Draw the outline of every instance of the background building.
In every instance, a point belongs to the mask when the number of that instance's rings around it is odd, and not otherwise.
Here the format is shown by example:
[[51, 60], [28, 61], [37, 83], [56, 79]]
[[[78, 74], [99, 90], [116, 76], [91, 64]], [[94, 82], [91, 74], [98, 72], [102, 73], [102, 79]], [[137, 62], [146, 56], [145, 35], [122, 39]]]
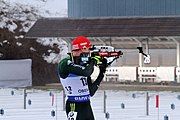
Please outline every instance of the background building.
[[68, 0], [68, 17], [79, 17], [77, 18], [84, 17], [98, 17], [117, 16], [162, 16], [175, 16], [180, 15], [180, 1], [178, 0]]
[[[115, 48], [124, 52], [124, 56], [112, 65], [120, 68], [117, 69], [120, 80], [132, 80], [147, 81], [150, 77], [150, 81], [176, 81], [180, 82], [180, 21], [180, 16], [179, 18], [180, 11], [178, 7], [180, 6], [180, 2], [176, 0], [90, 0], [92, 1], [84, 0], [68, 0], [68, 18], [47, 18], [39, 19], [36, 23], [26, 35], [26, 37], [32, 38], [45, 37], [60, 37], [68, 43], [69, 48], [71, 48], [71, 43], [74, 38], [80, 35], [88, 37], [93, 45], [110, 46], [114, 46]], [[143, 47], [144, 52], [150, 56], [150, 62], [146, 63], [143, 61], [148, 58], [139, 53], [136, 47]], [[112, 70], [110, 69], [107, 74], [111, 77], [115, 75], [114, 67]], [[129, 73], [134, 73], [133, 78], [129, 78], [132, 74]]]
[[[167, 17], [175, 17], [180, 15], [180, 1], [178, 0], [75, 0], [77, 1], [72, 0], [68, 0], [68, 17], [71, 18], [83, 19], [86, 18], [140, 18], [146, 18]], [[180, 56], [177, 55], [177, 51], [176, 49], [177, 47], [175, 43], [170, 43], [172, 44], [163, 44], [165, 45], [159, 44], [149, 45], [148, 51], [151, 57], [151, 63], [149, 64], [145, 64], [142, 66], [176, 66], [177, 60], [176, 58]], [[131, 53], [132, 49], [136, 48], [139, 44], [137, 42], [132, 48], [130, 41], [128, 45], [124, 45], [120, 44], [116, 45], [116, 48], [122, 49], [126, 52], [125, 53], [120, 61], [116, 64], [114, 65], [123, 66], [138, 66], [139, 64], [138, 55], [135, 51]], [[168, 41], [172, 41], [168, 39], [170, 38], [157, 38], [159, 39], [155, 39], [158, 43], [158, 41], [162, 43]], [[129, 41], [128, 40], [122, 40], [122, 37], [115, 40], [117, 41], [121, 40], [125, 42]], [[145, 36], [149, 39], [153, 38], [154, 39], [153, 36]], [[165, 24], [161, 24], [162, 28], [165, 27]], [[145, 48], [145, 43], [141, 46]], [[129, 32], [128, 29], [127, 32]]]

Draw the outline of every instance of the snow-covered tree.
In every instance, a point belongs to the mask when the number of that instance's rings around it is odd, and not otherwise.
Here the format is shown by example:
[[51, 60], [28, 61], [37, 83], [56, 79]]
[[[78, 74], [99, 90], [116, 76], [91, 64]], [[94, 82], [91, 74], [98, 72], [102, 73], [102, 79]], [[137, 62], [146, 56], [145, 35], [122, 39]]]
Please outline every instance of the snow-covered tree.
[[[17, 40], [20, 38], [22, 39], [24, 36], [36, 21], [37, 19], [41, 18], [44, 13], [49, 14], [50, 14], [49, 11], [45, 10], [44, 11], [44, 12], [38, 8], [32, 5], [25, 5], [20, 3], [16, 3], [8, 2], [5, 0], [0, 0], [0, 10], [1, 8], [0, 17], [0, 30], [2, 30], [4, 31], [3, 36], [4, 36], [0, 41], [1, 46], [3, 46], [4, 42], [2, 41], [8, 41], [9, 38], [14, 38], [12, 39]], [[50, 50], [46, 51], [50, 54], [43, 54], [42, 57], [49, 63], [56, 63], [61, 59], [62, 55], [61, 53], [65, 53], [60, 51], [66, 50], [67, 46], [65, 42], [62, 40], [55, 38], [50, 39], [46, 39], [42, 38], [44, 39], [38, 39], [37, 42], [42, 44], [45, 39], [48, 44], [45, 45], [47, 46], [54, 47], [51, 45], [55, 43], [53, 42], [56, 42], [57, 47], [59, 50], [59, 52]], [[38, 2], [45, 3], [49, 0], [36, 0]], [[22, 45], [23, 44], [18, 41], [15, 45], [22, 46]], [[4, 55], [1, 52], [0, 57]], [[29, 47], [31, 47], [30, 49], [32, 50], [32, 46]], [[11, 43], [9, 42], [9, 44], [13, 44]]]
[[12, 4], [9, 2], [4, 2], [7, 0], [1, 0], [0, 3], [0, 11], [1, 9], [0, 16], [0, 29], [8, 29], [10, 32], [15, 33], [27, 32], [32, 26], [39, 17], [40, 19], [39, 11], [38, 9], [32, 6], [23, 5], [19, 3], [13, 4]]
[[[56, 38], [48, 39], [47, 38], [30, 40], [25, 38], [24, 37], [24, 36], [33, 25], [39, 18], [43, 17], [44, 13], [49, 14], [51, 13], [47, 10], [44, 10], [44, 12], [41, 11], [44, 9], [41, 9], [36, 6], [24, 4], [19, 2], [17, 3], [13, 2], [9, 2], [9, 0], [0, 0], [0, 59], [18, 59], [29, 58], [33, 59], [33, 66], [32, 64], [33, 72], [32, 70], [33, 76], [33, 83], [35, 80], [35, 85], [41, 85], [43, 84], [57, 81], [57, 75], [56, 71], [57, 69], [57, 65], [56, 65], [62, 57], [62, 53], [66, 53], [67, 48], [67, 44], [62, 40], [60, 38]], [[34, 1], [44, 3], [51, 0], [32, 0]]]

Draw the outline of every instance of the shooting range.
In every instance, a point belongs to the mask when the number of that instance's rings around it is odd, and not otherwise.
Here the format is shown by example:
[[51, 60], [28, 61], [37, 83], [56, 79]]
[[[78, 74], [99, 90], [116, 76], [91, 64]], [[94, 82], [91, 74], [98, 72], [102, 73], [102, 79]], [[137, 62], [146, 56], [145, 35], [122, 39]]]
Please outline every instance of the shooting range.
[[[71, 52], [71, 44], [74, 39], [79, 36], [86, 36], [91, 42], [91, 44], [103, 51], [108, 52], [110, 47], [110, 52], [119, 51], [123, 53], [107, 68], [103, 82], [105, 86], [106, 84], [107, 90], [100, 89], [91, 99], [91, 102], [94, 114], [95, 120], [179, 120], [180, 116], [180, 93], [179, 91], [180, 77], [180, 0], [94, 0], [67, 0], [67, 4], [66, 17], [48, 17], [39, 15], [39, 19], [35, 20], [30, 30], [26, 33], [24, 37], [29, 40], [34, 40], [46, 38], [53, 40], [53, 38], [65, 41], [67, 45], [68, 52]], [[11, 87], [26, 87], [32, 85], [32, 79], [31, 66], [33, 61], [27, 60], [20, 61], [18, 60], [8, 61], [1, 60], [0, 65], [0, 96], [0, 120], [66, 120], [65, 108], [66, 94], [61, 90], [50, 89], [46, 90], [30, 89], [22, 88], [16, 89]], [[95, 71], [91, 77], [94, 79], [98, 76], [99, 69], [95, 66]], [[49, 8], [55, 8], [55, 5], [50, 4]], [[165, 87], [167, 90], [172, 89], [169, 91], [163, 91]], [[41, 0], [45, 2], [54, 0]], [[61, 5], [61, 3], [56, 3], [57, 5]], [[117, 87], [122, 88], [120, 91]], [[125, 86], [128, 86], [128, 91]], [[2, 38], [1, 33], [0, 38]]]
[[[136, 81], [145, 82], [149, 81], [154, 82], [159, 82], [163, 81], [172, 82], [179, 82], [179, 74], [178, 70], [180, 65], [180, 43], [179, 45], [180, 40], [178, 36], [178, 31], [180, 31], [178, 25], [180, 18], [178, 17], [143, 17], [139, 18], [133, 17], [131, 18], [89, 18], [84, 19], [60, 18], [47, 18], [39, 19], [36, 23], [28, 33], [26, 37], [31, 38], [51, 37], [55, 37], [57, 36], [68, 42], [69, 48], [70, 51], [71, 47], [71, 42], [75, 37], [79, 35], [83, 35], [87, 37], [91, 40], [91, 45], [109, 46], [113, 46], [114, 48], [123, 52], [122, 58], [118, 59], [117, 62], [114, 62], [114, 66], [118, 66], [120, 70], [122, 67], [130, 67], [123, 71], [125, 74], [136, 68], [136, 76], [134, 79], [130, 79], [124, 74], [124, 78], [119, 79], [119, 81], [124, 80]], [[111, 75], [107, 75], [112, 77], [116, 73], [111, 72]], [[45, 24], [51, 27], [47, 28], [44, 24]], [[168, 74], [168, 76], [164, 76], [162, 75]], [[119, 77], [121, 73], [118, 72]], [[134, 76], [129, 76], [131, 78]], [[164, 71], [159, 70], [163, 69]]]

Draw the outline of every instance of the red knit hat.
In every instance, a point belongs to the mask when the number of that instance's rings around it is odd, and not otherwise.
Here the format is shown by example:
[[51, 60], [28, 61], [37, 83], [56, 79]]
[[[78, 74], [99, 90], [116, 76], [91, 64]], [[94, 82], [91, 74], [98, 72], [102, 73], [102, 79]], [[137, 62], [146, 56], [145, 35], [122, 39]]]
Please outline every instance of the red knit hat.
[[73, 40], [72, 45], [72, 50], [77, 50], [85, 48], [90, 48], [90, 42], [86, 37], [82, 36], [79, 36]]

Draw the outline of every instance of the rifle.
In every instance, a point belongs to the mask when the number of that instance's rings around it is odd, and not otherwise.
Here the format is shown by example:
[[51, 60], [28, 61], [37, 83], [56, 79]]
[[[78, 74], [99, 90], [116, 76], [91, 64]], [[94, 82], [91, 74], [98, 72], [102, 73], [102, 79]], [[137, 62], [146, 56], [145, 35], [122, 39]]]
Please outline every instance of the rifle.
[[[97, 56], [101, 56], [102, 59], [105, 59], [109, 62], [107, 62], [107, 64], [109, 67], [112, 63], [123, 55], [123, 52], [121, 51], [115, 51], [114, 47], [110, 46], [97, 46], [93, 45], [90, 49], [91, 53], [91, 57]], [[108, 61], [108, 60], [108, 59], [110, 60]], [[110, 58], [112, 59], [110, 59], [109, 58]]]

